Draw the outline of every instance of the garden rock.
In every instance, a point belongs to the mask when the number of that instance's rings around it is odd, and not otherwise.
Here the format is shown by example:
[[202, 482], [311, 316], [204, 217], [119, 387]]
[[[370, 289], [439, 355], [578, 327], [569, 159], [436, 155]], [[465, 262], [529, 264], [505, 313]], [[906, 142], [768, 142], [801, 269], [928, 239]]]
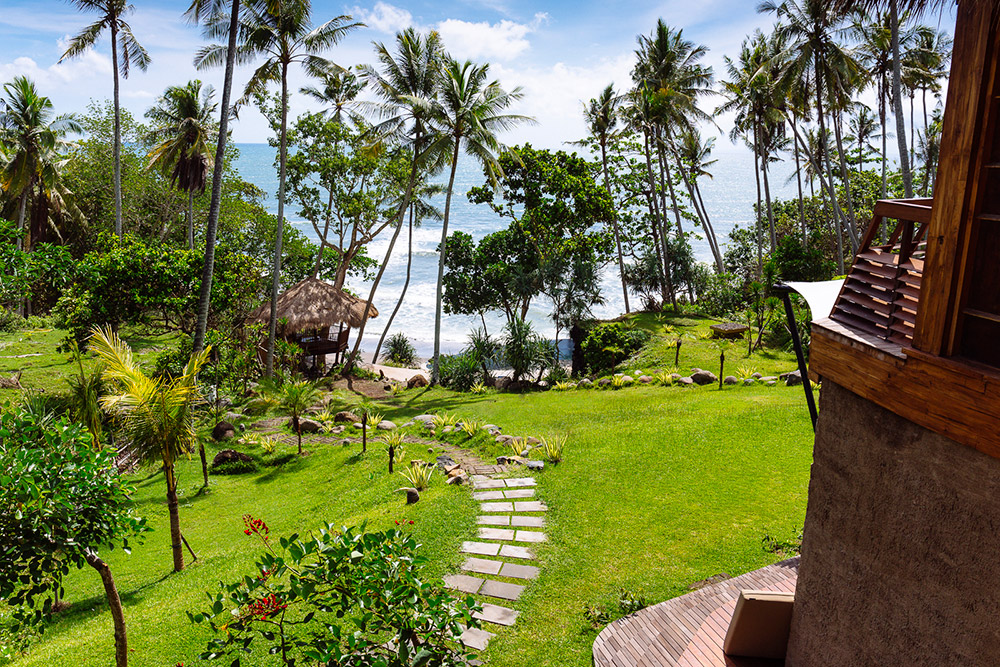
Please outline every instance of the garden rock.
[[773, 383], [777, 381], [779, 379], [775, 376], [766, 376], [759, 378], [760, 381], [766, 383]]
[[361, 419], [353, 413], [348, 411], [342, 411], [337, 413], [334, 417], [334, 423], [360, 423]]
[[406, 500], [407, 504], [414, 504], [418, 502], [420, 498], [419, 492], [415, 488], [409, 487], [405, 487], [396, 490], [398, 491], [406, 493]]
[[487, 431], [496, 431], [499, 433], [502, 429], [498, 426], [494, 424], [487, 424], [483, 426], [483, 429]]
[[450, 470], [458, 466], [454, 459], [447, 455], [440, 455], [436, 457], [436, 464], [442, 471], [447, 473]]
[[244, 419], [245, 417], [243, 414], [236, 412], [229, 411], [224, 416], [224, 420], [232, 423]]
[[502, 444], [506, 444], [511, 442], [514, 440], [513, 436], [507, 435], [499, 435], [495, 437], [495, 442]]
[[212, 438], [217, 442], [225, 441], [230, 439], [235, 436], [235, 427], [230, 423], [226, 421], [219, 421], [212, 431]]
[[688, 386], [694, 384], [694, 380], [690, 377], [681, 377], [675, 381], [682, 385]]
[[752, 379], [758, 380], [762, 378], [763, 377], [761, 373], [757, 372], [756, 372], [751, 375]]
[[653, 378], [647, 375], [643, 375], [639, 377], [639, 382], [643, 384], [650, 384], [653, 380]]
[[787, 374], [784, 379], [786, 386], [795, 386], [803, 384], [802, 376], [800, 371], [797, 370]]
[[253, 460], [252, 457], [244, 453], [230, 449], [226, 449], [221, 451], [214, 457], [211, 466], [215, 467], [223, 464], [235, 462], [248, 462]]
[[756, 383], [755, 379], [751, 377], [752, 378], [747, 378], [743, 380], [743, 384], [746, 386], [750, 386]]
[[632, 384], [634, 381], [632, 377], [628, 375], [624, 375], [623, 377], [622, 375], [622, 382], [625, 384]]
[[672, 373], [670, 376], [673, 381], [676, 382], [680, 381], [683, 377], [678, 373]]
[[450, 476], [447, 480], [447, 484], [458, 485], [464, 484], [468, 482], [468, 477], [463, 470], [460, 474], [454, 476]]
[[593, 382], [588, 378], [584, 378], [579, 382], [577, 386], [580, 387], [588, 388], [592, 386]]
[[733, 376], [729, 375], [731, 376], [726, 376], [723, 381], [725, 385], [735, 385], [739, 382], [737, 378]]
[[[299, 427], [302, 433], [319, 433], [322, 429], [322, 424], [314, 420], [299, 418]], [[289, 420], [289, 426], [294, 430], [294, 426], [292, 420]]]
[[344, 446], [348, 446], [352, 443], [351, 442], [350, 440], [345, 438], [346, 439], [341, 440], [341, 445]]
[[703, 370], [699, 370], [691, 375], [691, 380], [698, 385], [706, 385], [716, 383], [718, 382], [718, 377], [712, 372]]
[[543, 381], [538, 382], [537, 387], [543, 390], [547, 390], [549, 387], [549, 383], [545, 380], [541, 380]]
[[526, 442], [528, 445], [532, 445], [532, 446], [540, 444], [540, 440], [538, 438], [532, 437], [527, 437]]
[[426, 377], [421, 374], [417, 374], [410, 378], [407, 382], [407, 389], [420, 388], [427, 387], [429, 383]]
[[766, 382], [766, 386], [774, 386], [776, 385], [776, 381], [775, 380], [771, 380]]
[[422, 414], [414, 417], [413, 420], [415, 422], [420, 422], [424, 423], [433, 422], [434, 418], [434, 415], [426, 414]]
[[545, 465], [543, 461], [531, 460], [526, 463], [527, 469], [532, 470], [542, 470]]
[[611, 384], [611, 380], [608, 378], [600, 378], [597, 383], [599, 387], [605, 387]]
[[397, 427], [395, 423], [391, 421], [387, 420], [380, 421], [377, 426], [377, 429], [387, 431], [391, 430], [395, 430]]
[[507, 377], [501, 377], [496, 380], [496, 389], [502, 391], [508, 390], [512, 382], [511, 378]]

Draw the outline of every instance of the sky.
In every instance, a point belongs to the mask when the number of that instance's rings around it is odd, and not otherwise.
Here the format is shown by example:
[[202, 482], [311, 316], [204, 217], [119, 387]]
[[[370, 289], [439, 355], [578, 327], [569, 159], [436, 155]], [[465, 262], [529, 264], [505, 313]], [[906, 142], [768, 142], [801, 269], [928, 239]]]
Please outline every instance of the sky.
[[[315, 24], [345, 14], [365, 23], [326, 55], [344, 67], [373, 61], [372, 42], [391, 42], [396, 31], [409, 26], [438, 29], [448, 50], [457, 58], [491, 63], [491, 74], [508, 90], [521, 86], [525, 95], [513, 112], [535, 117], [537, 125], [520, 127], [501, 138], [508, 145], [530, 142], [537, 147], [559, 148], [586, 135], [582, 114], [582, 102], [596, 96], [610, 82], [621, 88], [629, 84], [637, 35], [651, 32], [658, 18], [684, 30], [685, 37], [710, 49], [704, 63], [712, 66], [718, 79], [724, 72], [723, 57], [736, 55], [743, 39], [758, 28], [768, 32], [774, 24], [773, 16], [757, 14], [755, 0], [669, 0], [665, 2], [623, 2], [615, 0], [563, 0], [543, 3], [518, 0], [403, 1], [363, 3], [312, 0]], [[0, 0], [0, 83], [20, 74], [29, 75], [60, 112], [83, 112], [90, 101], [112, 98], [112, 74], [108, 38], [79, 58], [58, 63], [69, 38], [95, 19], [77, 12], [70, 3], [51, 0]], [[135, 11], [127, 20], [153, 59], [147, 73], [136, 70], [121, 85], [122, 105], [140, 117], [166, 87], [196, 78], [214, 85], [221, 96], [222, 68], [198, 71], [192, 64], [193, 53], [208, 43], [197, 27], [186, 23], [182, 16], [190, 0], [134, 0]], [[261, 114], [247, 108], [233, 129], [236, 142], [265, 142], [270, 132]], [[318, 106], [296, 93], [289, 104], [292, 117]], [[292, 92], [309, 83], [308, 77], [296, 68], [291, 77]], [[242, 88], [253, 69], [249, 66], [236, 69], [236, 85]], [[951, 33], [953, 18], [947, 15], [938, 25]], [[730, 118], [719, 117], [720, 133], [729, 130]], [[720, 136], [718, 150], [727, 151], [728, 140]], [[719, 102], [718, 98], [703, 105], [708, 112]]]

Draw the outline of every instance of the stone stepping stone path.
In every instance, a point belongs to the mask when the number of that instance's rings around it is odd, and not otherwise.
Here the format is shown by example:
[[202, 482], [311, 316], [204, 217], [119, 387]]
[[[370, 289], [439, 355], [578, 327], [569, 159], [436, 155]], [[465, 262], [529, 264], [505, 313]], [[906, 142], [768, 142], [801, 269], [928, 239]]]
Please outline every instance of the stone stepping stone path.
[[[497, 603], [519, 600], [528, 582], [539, 577], [540, 568], [530, 562], [536, 559], [533, 548], [525, 545], [545, 542], [548, 538], [542, 529], [547, 525], [544, 513], [548, 508], [544, 503], [534, 499], [536, 480], [530, 477], [500, 479], [482, 474], [472, 474], [473, 498], [480, 502], [481, 515], [477, 518], [478, 530], [477, 540], [462, 542], [461, 553], [468, 555], [461, 567], [463, 574], [452, 574], [443, 579], [448, 588], [479, 597], [483, 610], [474, 615], [487, 629], [491, 626], [512, 627], [521, 613]], [[473, 650], [484, 650], [494, 634], [485, 629], [478, 630], [466, 628], [460, 640]]]

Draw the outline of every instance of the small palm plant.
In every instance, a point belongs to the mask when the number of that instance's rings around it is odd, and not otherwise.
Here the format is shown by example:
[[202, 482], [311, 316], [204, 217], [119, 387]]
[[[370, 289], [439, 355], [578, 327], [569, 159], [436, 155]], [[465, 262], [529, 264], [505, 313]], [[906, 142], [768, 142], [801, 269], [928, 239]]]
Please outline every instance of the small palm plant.
[[758, 371], [757, 367], [749, 363], [745, 363], [740, 365], [739, 365], [736, 371], [736, 377], [742, 380], [751, 379]]
[[664, 371], [653, 376], [653, 380], [655, 384], [662, 386], [670, 386], [675, 382], [672, 375], [673, 371]]
[[70, 345], [70, 350], [77, 365], [78, 374], [65, 379], [69, 389], [68, 396], [70, 414], [75, 421], [85, 426], [92, 436], [95, 449], [101, 449], [101, 437], [103, 433], [104, 415], [100, 405], [100, 397], [103, 391], [104, 385], [102, 376], [104, 371], [103, 367], [99, 365], [89, 375], [85, 372], [80, 351], [76, 340], [71, 340]]
[[450, 415], [443, 412], [433, 416], [433, 423], [435, 430], [442, 429], [449, 426], [455, 426], [458, 422], [458, 417], [455, 415]]
[[461, 425], [462, 430], [469, 438], [474, 437], [483, 428], [484, 424], [483, 422], [474, 420], [464, 420]]
[[400, 472], [403, 477], [407, 479], [411, 486], [419, 491], [425, 490], [429, 484], [434, 472], [434, 466], [425, 464], [419, 461], [415, 461], [406, 469]]
[[477, 395], [482, 395], [488, 393], [488, 388], [485, 384], [481, 382], [477, 382], [470, 387], [470, 393]]
[[539, 437], [541, 446], [547, 460], [552, 463], [556, 464], [562, 461], [567, 440], [566, 436], [554, 436], [549, 438], [543, 437]]
[[91, 333], [90, 347], [105, 363], [104, 380], [108, 383], [109, 393], [101, 398], [101, 405], [116, 418], [122, 433], [140, 459], [161, 461], [167, 486], [167, 497], [174, 571], [182, 571], [184, 566], [179, 518], [175, 462], [180, 456], [193, 450], [197, 440], [194, 424], [194, 406], [201, 399], [197, 386], [197, 375], [207, 360], [211, 350], [208, 346], [201, 353], [192, 355], [180, 376], [170, 380], [153, 379], [145, 375], [133, 358], [132, 351], [111, 329], [94, 328]]
[[553, 390], [558, 391], [567, 391], [575, 388], [577, 386], [571, 382], [560, 381], [555, 383], [552, 388]]
[[622, 388], [626, 386], [625, 376], [621, 375], [616, 375], [611, 378], [610, 386], [614, 389], [617, 390]]
[[315, 384], [307, 380], [302, 380], [295, 382], [286, 382], [279, 387], [276, 394], [279, 408], [290, 414], [292, 421], [292, 426], [297, 436], [297, 443], [298, 455], [302, 456], [302, 436], [300, 419], [307, 409], [315, 403], [319, 396], [319, 391]]
[[381, 438], [382, 442], [386, 445], [387, 449], [389, 463], [388, 466], [391, 475], [395, 464], [401, 463], [404, 452], [402, 445], [404, 441], [404, 436], [402, 432], [397, 430], [386, 432]]
[[520, 457], [525, 450], [526, 446], [526, 439], [518, 437], [510, 441], [509, 441], [508, 445], [512, 452], [514, 456]]

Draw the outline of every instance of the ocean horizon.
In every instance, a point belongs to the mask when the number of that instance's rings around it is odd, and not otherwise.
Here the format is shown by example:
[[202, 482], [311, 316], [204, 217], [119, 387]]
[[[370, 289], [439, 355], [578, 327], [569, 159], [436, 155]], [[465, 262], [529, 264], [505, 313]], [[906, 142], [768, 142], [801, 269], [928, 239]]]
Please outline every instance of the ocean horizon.
[[[751, 222], [756, 194], [753, 153], [720, 140], [712, 156], [718, 161], [708, 169], [714, 178], [703, 178], [700, 182], [706, 208], [720, 243], [724, 248], [733, 227]], [[426, 223], [414, 231], [412, 273], [406, 296], [388, 334], [402, 332], [410, 339], [421, 357], [430, 357], [433, 350], [435, 293], [441, 228], [439, 222]], [[458, 164], [449, 231], [463, 231], [477, 240], [508, 225], [487, 206], [470, 203], [466, 195], [469, 189], [484, 183], [483, 171], [467, 157]], [[381, 314], [368, 322], [361, 347], [369, 352], [364, 361], [369, 361], [402, 289], [406, 272], [407, 229], [403, 227], [374, 300]], [[266, 144], [236, 143], [240, 154], [234, 164], [243, 179], [261, 188], [266, 194], [264, 205], [270, 213], [276, 213], [278, 180], [274, 163], [275, 149]], [[478, 317], [442, 314], [442, 353], [456, 353], [466, 345], [469, 332], [483, 324]], [[612, 261], [602, 272], [602, 294], [606, 303], [594, 307], [593, 314], [599, 318], [613, 318], [625, 311], [617, 268]], [[776, 163], [770, 176], [772, 198], [787, 199], [795, 196], [797, 189], [793, 176], [794, 164]], [[551, 301], [540, 296], [532, 302], [528, 317], [537, 332], [551, 339], [556, 335], [551, 318]], [[296, 204], [290, 200], [286, 204], [286, 220], [311, 241], [319, 242], [310, 222], [303, 219]], [[691, 242], [697, 261], [712, 263], [710, 247], [699, 229]], [[380, 260], [384, 258], [391, 236], [388, 230], [368, 246], [369, 256]], [[348, 289], [366, 298], [371, 288], [371, 282], [354, 279], [347, 282]], [[485, 319], [490, 334], [501, 333], [505, 320], [499, 313]], [[442, 195], [436, 203], [443, 209], [444, 199]], [[446, 184], [446, 174], [439, 179]]]

